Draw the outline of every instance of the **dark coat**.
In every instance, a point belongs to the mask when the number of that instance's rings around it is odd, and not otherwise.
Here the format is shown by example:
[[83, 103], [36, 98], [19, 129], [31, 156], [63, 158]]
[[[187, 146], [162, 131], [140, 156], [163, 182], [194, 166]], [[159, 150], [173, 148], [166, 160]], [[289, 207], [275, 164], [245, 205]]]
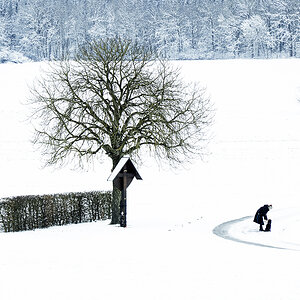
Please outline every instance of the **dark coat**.
[[269, 210], [269, 209], [268, 205], [263, 205], [265, 206], [260, 207], [257, 211], [254, 218], [253, 222], [257, 223], [261, 225], [263, 225], [264, 224], [263, 219], [267, 220], [268, 219], [267, 217], [267, 213]]

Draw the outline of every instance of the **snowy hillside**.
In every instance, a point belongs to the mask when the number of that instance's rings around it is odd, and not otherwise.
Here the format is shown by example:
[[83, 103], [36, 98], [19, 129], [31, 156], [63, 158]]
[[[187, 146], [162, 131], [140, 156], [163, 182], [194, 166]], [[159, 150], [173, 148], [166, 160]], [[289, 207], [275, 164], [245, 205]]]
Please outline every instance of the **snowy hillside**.
[[[209, 155], [175, 170], [159, 167], [148, 157], [138, 170], [144, 181], [134, 181], [128, 190], [128, 229], [110, 226], [107, 221], [15, 233], [0, 233], [0, 299], [9, 300], [75, 300], [96, 299], [113, 300], [117, 299], [144, 300], [230, 300], [299, 300], [300, 288], [298, 274], [300, 267], [300, 186], [299, 182], [300, 152], [300, 101], [300, 59], [288, 60], [242, 60], [173, 62], [182, 66], [182, 73], [188, 79], [200, 81], [208, 90], [216, 111], [215, 121], [211, 134], [212, 138], [208, 148]], [[94, 166], [93, 170], [80, 172], [68, 169], [42, 169], [40, 153], [34, 151], [30, 142], [32, 128], [27, 118], [30, 108], [23, 104], [28, 94], [28, 86], [39, 72], [41, 63], [28, 63], [20, 65], [0, 65], [1, 98], [0, 105], [0, 183], [0, 197], [23, 194], [31, 194], [102, 189], [110, 189], [110, 184], [107, 180], [111, 167], [108, 161]], [[251, 221], [259, 206], [270, 203], [274, 206], [268, 215], [273, 221], [271, 233], [258, 232], [258, 226]], [[232, 240], [221, 238], [212, 232], [217, 227]]]

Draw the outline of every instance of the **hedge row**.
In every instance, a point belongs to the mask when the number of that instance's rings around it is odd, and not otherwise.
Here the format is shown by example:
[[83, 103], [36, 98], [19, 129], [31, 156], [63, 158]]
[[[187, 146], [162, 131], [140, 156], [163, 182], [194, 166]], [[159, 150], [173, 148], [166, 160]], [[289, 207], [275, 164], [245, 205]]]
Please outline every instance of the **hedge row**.
[[57, 194], [46, 195], [26, 196], [21, 196], [1, 199], [0, 206], [0, 226], [3, 231], [7, 232], [16, 231], [31, 230], [39, 228], [44, 228], [52, 226], [95, 221], [96, 220], [105, 220], [111, 218], [111, 192], [104, 192], [94, 191], [92, 192]]

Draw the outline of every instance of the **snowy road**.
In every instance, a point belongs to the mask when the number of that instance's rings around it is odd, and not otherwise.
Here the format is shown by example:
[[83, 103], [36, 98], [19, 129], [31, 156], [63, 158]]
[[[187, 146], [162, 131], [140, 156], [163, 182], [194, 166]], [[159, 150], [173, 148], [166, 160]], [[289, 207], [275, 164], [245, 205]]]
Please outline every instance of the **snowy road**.
[[[213, 229], [213, 233], [218, 236], [232, 241], [243, 243], [256, 246], [285, 250], [289, 250], [300, 251], [300, 244], [295, 242], [296, 241], [291, 242], [291, 236], [285, 238], [285, 240], [279, 239], [276, 230], [274, 234], [271, 232], [258, 232], [256, 224], [252, 223], [253, 216], [248, 216], [226, 222], [225, 222], [217, 226]], [[286, 231], [285, 227], [282, 231]]]

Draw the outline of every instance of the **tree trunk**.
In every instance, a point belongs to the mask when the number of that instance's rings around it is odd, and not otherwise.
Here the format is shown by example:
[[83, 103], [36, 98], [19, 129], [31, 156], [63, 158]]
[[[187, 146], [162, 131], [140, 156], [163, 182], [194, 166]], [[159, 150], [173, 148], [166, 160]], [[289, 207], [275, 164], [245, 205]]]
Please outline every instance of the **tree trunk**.
[[121, 195], [121, 191], [113, 184], [112, 202], [112, 216], [111, 223], [112, 225], [116, 224], [120, 224], [120, 207]]
[[[112, 214], [111, 225], [120, 224], [120, 206], [121, 196], [121, 192], [113, 183], [112, 202]], [[112, 172], [114, 170], [121, 158], [117, 157], [116, 158], [112, 160], [113, 164]]]

